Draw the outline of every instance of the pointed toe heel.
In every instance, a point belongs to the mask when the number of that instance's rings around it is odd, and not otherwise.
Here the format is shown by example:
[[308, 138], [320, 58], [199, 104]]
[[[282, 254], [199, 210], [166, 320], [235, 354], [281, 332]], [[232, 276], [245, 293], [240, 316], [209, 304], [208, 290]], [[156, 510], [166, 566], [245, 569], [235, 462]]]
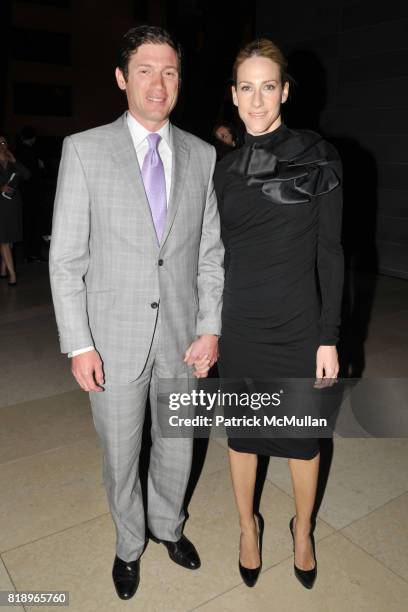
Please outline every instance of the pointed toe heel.
[[262, 568], [262, 545], [264, 529], [264, 521], [262, 516], [259, 512], [254, 516], [256, 516], [258, 520], [259, 531], [258, 536], [258, 544], [260, 559], [260, 565], [256, 568], [252, 568], [254, 569], [244, 567], [239, 560], [239, 571], [242, 579], [246, 586], [251, 587], [255, 586]]
[[[302, 570], [294, 564], [294, 568], [295, 576], [304, 587], [310, 590], [313, 586], [317, 576], [317, 565], [315, 549], [315, 543], [314, 536], [311, 532], [310, 536], [312, 544], [313, 554], [315, 563], [315, 567], [310, 570]], [[294, 529], [293, 527], [295, 516], [293, 516], [290, 521], [289, 526], [292, 537], [293, 543], [293, 551], [295, 554], [295, 544]]]

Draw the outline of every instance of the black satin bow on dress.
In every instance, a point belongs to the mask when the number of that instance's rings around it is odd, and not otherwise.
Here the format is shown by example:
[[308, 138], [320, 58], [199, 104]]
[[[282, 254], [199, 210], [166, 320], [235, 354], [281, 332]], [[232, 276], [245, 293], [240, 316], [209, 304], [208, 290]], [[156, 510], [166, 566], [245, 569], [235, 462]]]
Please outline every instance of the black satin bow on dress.
[[282, 124], [276, 131], [259, 137], [247, 135], [246, 143], [240, 150], [228, 170], [235, 173], [246, 177], [248, 186], [257, 185], [262, 185], [262, 193], [273, 202], [279, 204], [292, 204], [307, 203], [311, 201], [311, 196], [317, 196], [327, 193], [339, 185], [340, 181], [341, 163], [336, 150], [317, 133], [304, 130], [291, 130]]

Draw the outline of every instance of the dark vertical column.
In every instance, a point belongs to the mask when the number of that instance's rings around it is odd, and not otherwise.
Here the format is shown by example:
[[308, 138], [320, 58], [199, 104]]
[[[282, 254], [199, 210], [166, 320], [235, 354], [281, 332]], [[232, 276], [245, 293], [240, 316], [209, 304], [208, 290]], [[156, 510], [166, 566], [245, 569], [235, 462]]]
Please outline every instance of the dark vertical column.
[[3, 129], [7, 129], [5, 122], [6, 103], [7, 97], [8, 75], [8, 67], [10, 59], [10, 47], [11, 17], [11, 0], [3, 0], [0, 3], [0, 125]]
[[333, 141], [342, 155], [345, 173], [344, 185], [345, 191], [344, 240], [349, 263], [354, 267], [408, 278], [408, 122], [406, 109], [408, 104], [408, 3], [403, 0], [342, 0], [276, 1], [257, 0], [256, 35], [267, 35], [283, 47], [289, 60], [289, 70], [297, 82], [292, 100], [284, 110], [285, 121], [292, 127], [316, 129]]
[[167, 23], [167, 18], [169, 6], [173, 3], [168, 0], [150, 0], [147, 4], [147, 11], [145, 11], [147, 15], [147, 20], [146, 20], [149, 24], [164, 27], [166, 27]]
[[233, 3], [209, 1], [178, 0], [170, 2], [169, 27], [182, 44], [184, 51], [184, 67], [181, 99], [173, 120], [182, 127], [208, 139], [214, 124], [222, 112], [226, 87], [231, 74], [234, 57], [240, 46], [253, 36], [255, 13], [255, 2], [248, 0], [237, 0]]

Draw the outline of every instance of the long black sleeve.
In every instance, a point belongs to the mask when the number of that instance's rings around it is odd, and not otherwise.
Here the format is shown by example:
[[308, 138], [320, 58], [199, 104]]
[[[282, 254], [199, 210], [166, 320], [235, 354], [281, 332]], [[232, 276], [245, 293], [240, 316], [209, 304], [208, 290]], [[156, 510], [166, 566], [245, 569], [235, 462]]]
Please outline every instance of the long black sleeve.
[[322, 303], [320, 345], [334, 345], [338, 342], [344, 277], [344, 260], [341, 242], [342, 210], [342, 166], [340, 158], [336, 164], [336, 173], [340, 180], [340, 184], [330, 192], [319, 196], [318, 250], [317, 259], [317, 265]]

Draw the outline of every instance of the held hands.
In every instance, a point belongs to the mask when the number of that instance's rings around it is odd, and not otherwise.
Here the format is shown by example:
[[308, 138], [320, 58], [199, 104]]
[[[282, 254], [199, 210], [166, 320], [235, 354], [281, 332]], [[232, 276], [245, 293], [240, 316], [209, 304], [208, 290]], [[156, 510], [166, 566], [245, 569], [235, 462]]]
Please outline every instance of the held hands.
[[190, 345], [185, 354], [184, 361], [187, 365], [192, 366], [194, 365], [194, 376], [198, 378], [203, 378], [207, 377], [209, 369], [215, 364], [218, 358], [218, 336], [210, 334], [206, 334], [201, 336]]
[[82, 389], [87, 392], [91, 391], [100, 392], [104, 391], [102, 386], [104, 383], [104, 377], [101, 358], [96, 350], [91, 350], [71, 358], [71, 370], [76, 380]]
[[[80, 387], [85, 391], [103, 392], [104, 376], [102, 362], [101, 358], [96, 350], [91, 350], [71, 358], [71, 370]], [[191, 344], [185, 354], [184, 362], [190, 365], [194, 365], [194, 374], [197, 378], [206, 377], [210, 368], [214, 365], [218, 358], [218, 337], [213, 335], [203, 335]]]
[[317, 351], [316, 360], [316, 381], [314, 387], [317, 388], [325, 388], [333, 385], [336, 381], [339, 370], [338, 356], [336, 346], [320, 345]]

